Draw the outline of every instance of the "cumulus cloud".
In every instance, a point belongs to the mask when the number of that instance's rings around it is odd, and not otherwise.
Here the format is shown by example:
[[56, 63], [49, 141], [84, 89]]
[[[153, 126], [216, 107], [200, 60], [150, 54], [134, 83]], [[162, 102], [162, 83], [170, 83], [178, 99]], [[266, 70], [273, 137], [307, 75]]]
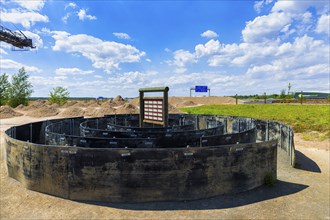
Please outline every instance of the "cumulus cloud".
[[65, 5], [65, 10], [69, 8], [76, 8], [77, 6], [77, 4], [72, 2], [69, 3]]
[[260, 16], [257, 17], [252, 21], [247, 22], [246, 26], [242, 32], [243, 41], [252, 43], [256, 42], [260, 42], [268, 40], [272, 40], [276, 39], [283, 28], [288, 25], [291, 21], [291, 17], [286, 14], [282, 12], [275, 12], [268, 15]]
[[38, 34], [30, 32], [31, 31], [22, 31], [26, 37], [30, 38], [31, 39], [32, 39], [33, 46], [35, 46], [38, 50], [38, 48], [42, 48], [43, 46], [43, 41], [42, 39]]
[[0, 55], [3, 55], [8, 54], [4, 49], [0, 48]]
[[78, 13], [77, 11], [77, 15], [80, 21], [81, 20], [96, 20], [97, 18], [96, 16], [90, 15], [87, 14], [87, 9], [80, 9]]
[[260, 1], [255, 1], [254, 6], [255, 11], [258, 13], [260, 13], [262, 9], [264, 6], [269, 4], [273, 2], [273, 0], [262, 0]]
[[23, 0], [25, 1], [21, 0], [13, 0], [13, 2], [14, 2], [20, 5], [20, 6], [29, 10], [39, 11], [43, 8], [45, 1], [46, 0]]
[[217, 38], [218, 36], [219, 35], [215, 32], [211, 30], [208, 30], [204, 32], [200, 35], [203, 37], [208, 38]]
[[30, 28], [32, 26], [37, 22], [49, 22], [49, 20], [47, 16], [45, 15], [41, 15], [40, 13], [31, 11], [23, 11], [15, 9], [13, 9], [8, 11], [6, 10], [2, 10], [0, 14], [1, 20], [4, 22], [9, 22], [17, 24], [21, 24], [22, 26], [26, 28]]
[[182, 50], [178, 50], [174, 52], [174, 59], [173, 64], [177, 67], [176, 70], [177, 73], [182, 73], [186, 71], [185, 65], [189, 63], [196, 63], [197, 61], [194, 54], [189, 52], [190, 51]]
[[329, 14], [327, 15], [322, 15], [319, 19], [317, 24], [316, 31], [318, 33], [324, 33], [328, 35], [330, 35], [330, 16]]
[[12, 69], [17, 70], [23, 67], [24, 67], [27, 72], [41, 72], [41, 69], [38, 68], [34, 66], [31, 66], [20, 63], [10, 59], [0, 59], [0, 63], [1, 69]]
[[120, 39], [127, 39], [127, 40], [132, 38], [126, 33], [124, 33], [114, 32], [113, 35]]
[[219, 41], [211, 39], [211, 40], [206, 43], [205, 45], [201, 44], [196, 45], [195, 48], [196, 53], [197, 57], [200, 57], [209, 55], [214, 54], [220, 52], [221, 49], [221, 45]]
[[90, 70], [82, 70], [78, 68], [59, 68], [55, 70], [55, 74], [58, 75], [66, 76], [69, 75], [86, 75], [94, 73], [94, 71]]
[[53, 47], [53, 51], [64, 51], [70, 53], [76, 53], [80, 54], [93, 62], [93, 67], [97, 68], [104, 69], [105, 72], [109, 73], [115, 70], [118, 70], [121, 63], [132, 63], [140, 61], [141, 57], [145, 56], [145, 52], [139, 50], [132, 45], [124, 44], [119, 43], [111, 41], [104, 41], [98, 38], [88, 35], [84, 34], [72, 35], [66, 32], [60, 31], [54, 31], [52, 36], [55, 40], [55, 44]]

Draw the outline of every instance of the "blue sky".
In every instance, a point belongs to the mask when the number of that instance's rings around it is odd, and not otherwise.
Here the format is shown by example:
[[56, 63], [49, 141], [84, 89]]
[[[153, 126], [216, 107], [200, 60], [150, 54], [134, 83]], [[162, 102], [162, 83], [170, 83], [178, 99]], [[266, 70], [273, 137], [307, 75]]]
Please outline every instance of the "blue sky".
[[126, 97], [138, 97], [138, 89], [143, 87], [170, 86], [170, 96], [188, 96], [191, 87], [198, 85], [207, 85], [211, 90], [211, 95], [218, 95], [278, 93], [290, 83], [293, 91], [329, 91], [330, 53], [329, 36], [330, 18], [328, 1], [275, 1], [271, 0], [255, 1], [107, 1], [9, 0], [0, 0], [1, 8], [1, 25], [12, 30], [22, 30], [26, 36], [31, 37], [37, 48], [29, 51], [12, 51], [12, 47], [4, 42], [0, 43], [1, 74], [6, 73], [10, 75], [17, 73], [18, 69], [24, 66], [28, 73], [33, 86], [33, 96], [47, 96], [54, 87], [61, 86], [67, 88], [74, 97], [113, 97], [119, 95]]

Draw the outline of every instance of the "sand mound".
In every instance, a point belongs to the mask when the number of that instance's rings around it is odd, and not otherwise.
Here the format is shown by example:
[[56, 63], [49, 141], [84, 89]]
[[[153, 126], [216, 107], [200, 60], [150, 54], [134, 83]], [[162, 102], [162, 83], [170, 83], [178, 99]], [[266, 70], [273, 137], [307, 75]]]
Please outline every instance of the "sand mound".
[[103, 108], [104, 107], [100, 108], [95, 111], [95, 115], [92, 116], [97, 117], [103, 117], [105, 115], [109, 115], [114, 114], [116, 113], [116, 109], [115, 109], [111, 107]]
[[35, 117], [43, 117], [54, 116], [58, 114], [59, 112], [59, 111], [56, 107], [52, 106], [48, 106], [44, 104], [40, 107], [35, 109], [30, 110], [27, 114], [28, 116]]
[[19, 105], [14, 109], [21, 110], [23, 110], [27, 107], [22, 104], [21, 104]]
[[111, 108], [117, 106], [121, 104], [124, 104], [122, 103], [118, 103], [120, 102], [116, 103], [115, 103], [112, 101], [106, 101], [102, 103], [101, 106], [103, 108]]
[[89, 117], [98, 117], [96, 116], [97, 112], [97, 109], [93, 107], [89, 107], [85, 109], [85, 113], [84, 116]]
[[70, 100], [72, 101], [68, 101], [61, 107], [65, 108], [70, 107], [76, 104], [78, 102], [74, 100]]
[[83, 109], [78, 107], [73, 106], [71, 107], [70, 107], [66, 109], [62, 112], [61, 112], [60, 116], [69, 117], [79, 117], [84, 115], [85, 113], [85, 111]]
[[46, 106], [48, 105], [46, 103], [48, 102], [45, 100], [37, 100], [35, 101], [31, 101], [28, 106], [25, 106], [21, 107], [21, 110], [26, 111], [33, 111]]
[[196, 103], [190, 100], [186, 101], [184, 101], [183, 104], [183, 106], [193, 106], [198, 105]]
[[117, 114], [134, 114], [139, 113], [139, 111], [137, 107], [129, 103], [127, 103], [119, 107], [116, 111]]
[[173, 114], [182, 113], [184, 113], [178, 109], [177, 108], [170, 104], [169, 103], [168, 109], [169, 113]]
[[125, 100], [119, 95], [116, 97], [115, 97], [112, 101], [116, 103], [119, 102], [124, 102]]
[[15, 117], [22, 116], [22, 114], [15, 111], [10, 107], [8, 106], [1, 106], [0, 109], [0, 118], [2, 119]]
[[90, 107], [96, 108], [101, 106], [96, 102], [92, 102], [90, 103], [89, 103], [87, 107], [89, 108]]

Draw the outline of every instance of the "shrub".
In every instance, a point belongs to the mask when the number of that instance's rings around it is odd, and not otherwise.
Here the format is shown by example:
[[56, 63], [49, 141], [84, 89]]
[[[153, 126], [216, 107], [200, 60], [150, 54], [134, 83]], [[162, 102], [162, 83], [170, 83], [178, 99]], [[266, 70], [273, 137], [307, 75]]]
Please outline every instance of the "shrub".
[[8, 89], [8, 104], [12, 107], [16, 107], [21, 104], [25, 105], [29, 104], [28, 103], [29, 98], [33, 91], [32, 89], [32, 85], [28, 80], [29, 77], [24, 68], [24, 67], [20, 69], [19, 70], [18, 74], [13, 75], [12, 78], [12, 82]]
[[10, 86], [10, 84], [8, 80], [8, 74], [7, 76], [5, 72], [4, 74], [0, 75], [0, 106], [2, 106], [6, 104], [8, 100], [8, 90]]
[[69, 91], [65, 88], [61, 87], [57, 87], [53, 89], [54, 90], [50, 92], [50, 97], [49, 99], [50, 103], [54, 103], [60, 105], [60, 106], [64, 105], [67, 101], [69, 97]]

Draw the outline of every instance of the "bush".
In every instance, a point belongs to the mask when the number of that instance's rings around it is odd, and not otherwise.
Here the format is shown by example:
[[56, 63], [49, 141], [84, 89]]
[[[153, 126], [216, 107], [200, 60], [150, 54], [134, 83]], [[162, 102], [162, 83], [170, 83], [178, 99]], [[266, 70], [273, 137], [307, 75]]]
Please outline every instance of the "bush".
[[8, 90], [10, 86], [10, 84], [8, 80], [8, 74], [7, 76], [5, 72], [4, 74], [0, 75], [0, 106], [1, 106], [5, 105], [8, 101]]
[[69, 97], [69, 93], [70, 94], [68, 90], [62, 87], [57, 87], [53, 89], [54, 90], [50, 92], [50, 96], [49, 101], [50, 103], [57, 104], [61, 106], [65, 104], [67, 101]]
[[29, 77], [24, 68], [24, 67], [20, 69], [19, 70], [18, 74], [12, 76], [12, 82], [8, 89], [8, 104], [12, 107], [16, 107], [21, 104], [25, 105], [29, 104], [28, 103], [29, 98], [33, 91], [32, 88], [32, 84], [28, 81], [28, 77]]

